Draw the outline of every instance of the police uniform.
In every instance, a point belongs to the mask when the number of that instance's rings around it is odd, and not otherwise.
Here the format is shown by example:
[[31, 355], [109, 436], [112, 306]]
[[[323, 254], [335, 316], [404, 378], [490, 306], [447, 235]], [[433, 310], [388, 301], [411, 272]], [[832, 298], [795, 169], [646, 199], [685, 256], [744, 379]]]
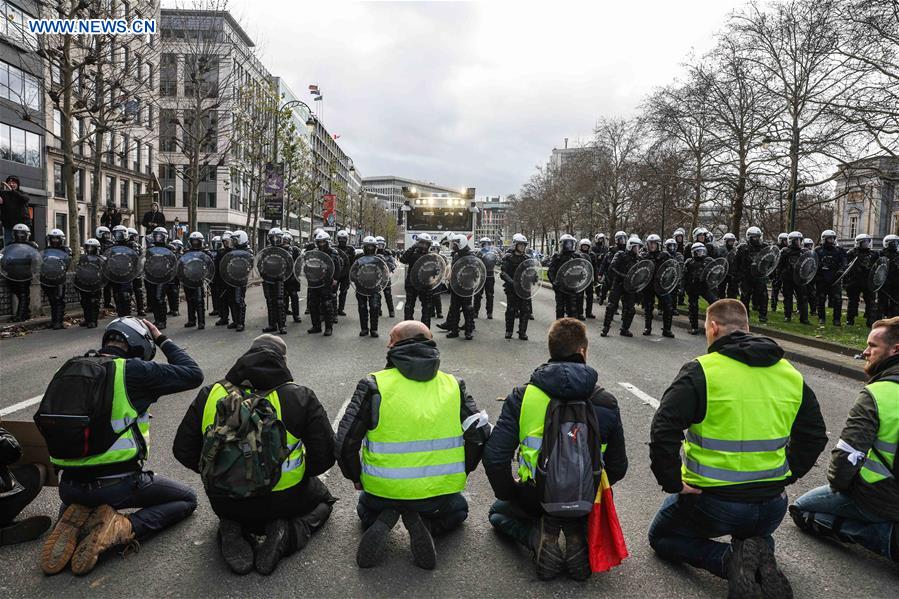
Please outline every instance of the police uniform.
[[[826, 320], [826, 308], [828, 301], [833, 312], [833, 324], [837, 326], [841, 325], [842, 303], [842, 293], [841, 284], [835, 283], [845, 270], [847, 265], [846, 251], [836, 244], [836, 233], [832, 231], [825, 231], [822, 235], [822, 244], [815, 249], [815, 253], [818, 266], [815, 278], [815, 304], [819, 321], [822, 325]], [[833, 233], [832, 237], [826, 233]]]

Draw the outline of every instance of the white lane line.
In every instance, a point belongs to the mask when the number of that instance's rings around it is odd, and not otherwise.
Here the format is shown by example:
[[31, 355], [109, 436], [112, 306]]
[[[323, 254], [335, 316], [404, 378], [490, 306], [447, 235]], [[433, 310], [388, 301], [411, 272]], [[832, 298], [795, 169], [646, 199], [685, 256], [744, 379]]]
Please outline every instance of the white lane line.
[[407, 295], [402, 295], [394, 294], [393, 297], [398, 298], [405, 298], [406, 296]]
[[398, 311], [402, 309], [404, 305], [405, 301], [401, 301], [397, 303], [395, 307], [395, 311]]
[[0, 409], [0, 417], [6, 416], [28, 407], [39, 403], [42, 399], [43, 395], [42, 394], [32, 398], [19, 402], [8, 407]]
[[507, 307], [507, 303], [503, 301], [498, 302], [504, 307]]
[[[352, 396], [343, 403], [338, 412], [335, 418], [332, 423], [332, 429], [336, 432], [338, 428], [339, 424], [343, 417], [345, 413], [346, 409], [352, 398]], [[331, 472], [337, 468], [336, 464], [327, 471], [321, 475], [321, 479], [323, 480], [327, 479]]]
[[658, 400], [647, 394], [635, 386], [627, 382], [619, 382], [618, 384], [649, 406], [653, 407], [653, 409], [658, 409], [659, 405], [660, 405]]

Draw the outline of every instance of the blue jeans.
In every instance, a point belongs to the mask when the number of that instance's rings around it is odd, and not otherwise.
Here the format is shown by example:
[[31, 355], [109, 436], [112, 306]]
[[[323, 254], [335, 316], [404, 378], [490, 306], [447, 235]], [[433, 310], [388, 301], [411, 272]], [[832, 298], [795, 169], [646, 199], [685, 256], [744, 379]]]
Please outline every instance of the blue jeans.
[[390, 509], [398, 511], [416, 511], [430, 526], [431, 533], [435, 536], [449, 531], [459, 526], [467, 519], [469, 506], [465, 498], [459, 493], [450, 494], [421, 500], [397, 500], [378, 497], [362, 491], [359, 495], [357, 507], [357, 513], [362, 523], [364, 528], [368, 528], [377, 519], [381, 512]]
[[107, 478], [84, 482], [67, 479], [64, 473], [59, 486], [60, 497], [62, 504], [60, 514], [71, 504], [75, 503], [93, 507], [107, 504], [117, 510], [129, 508], [141, 508], [137, 511], [127, 515], [131, 522], [134, 533], [139, 540], [179, 522], [193, 513], [197, 506], [197, 496], [191, 488], [177, 481], [156, 475], [151, 471], [144, 471], [118, 478]]
[[725, 501], [709, 493], [697, 495], [668, 495], [650, 526], [648, 534], [650, 545], [662, 559], [685, 562], [695, 567], [704, 569], [722, 578], [726, 577], [725, 560], [730, 551], [730, 544], [711, 540], [717, 537], [730, 536], [739, 539], [754, 537], [763, 537], [773, 549], [774, 542], [771, 536], [783, 519], [787, 508], [786, 492], [766, 501], [756, 503]]
[[895, 523], [865, 511], [847, 495], [833, 490], [827, 484], [807, 492], [792, 504], [807, 517], [811, 516], [817, 525], [828, 529], [844, 542], [857, 543], [869, 550], [892, 559], [899, 558], [892, 555], [891, 540]]

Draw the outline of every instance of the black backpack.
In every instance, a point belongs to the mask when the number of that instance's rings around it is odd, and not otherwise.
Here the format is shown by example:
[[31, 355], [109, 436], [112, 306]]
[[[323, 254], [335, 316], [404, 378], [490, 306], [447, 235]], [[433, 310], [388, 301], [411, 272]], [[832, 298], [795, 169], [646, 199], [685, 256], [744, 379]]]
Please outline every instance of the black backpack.
[[273, 406], [266, 398], [270, 391], [252, 393], [246, 396], [228, 381], [219, 381], [229, 394], [218, 401], [214, 421], [203, 433], [203, 444], [199, 467], [202, 481], [208, 496], [241, 499], [269, 493], [280, 480], [282, 463], [290, 453], [287, 447], [285, 426], [279, 419]]
[[110, 448], [119, 436], [112, 428], [111, 420], [115, 370], [112, 357], [90, 354], [86, 356], [71, 358], [55, 373], [44, 394], [38, 409], [33, 418], [47, 444], [50, 455], [56, 459], [79, 459], [102, 454]]
[[562, 401], [552, 398], [547, 408], [544, 426], [543, 442], [538, 459], [536, 480], [539, 499], [544, 512], [551, 516], [567, 518], [583, 517], [591, 513], [602, 470], [601, 438], [594, 408], [589, 400]]

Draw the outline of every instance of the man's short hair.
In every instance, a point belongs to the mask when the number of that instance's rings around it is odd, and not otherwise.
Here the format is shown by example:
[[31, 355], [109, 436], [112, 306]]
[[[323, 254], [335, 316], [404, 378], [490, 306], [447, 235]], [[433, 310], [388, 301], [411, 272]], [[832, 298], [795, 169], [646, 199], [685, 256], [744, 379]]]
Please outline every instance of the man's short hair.
[[584, 323], [576, 319], [566, 317], [554, 321], [551, 325], [548, 334], [548, 347], [551, 359], [558, 360], [569, 357], [588, 347], [587, 329]]
[[719, 300], [713, 303], [707, 308], [706, 315], [706, 321], [710, 320], [716, 322], [719, 326], [726, 330], [731, 331], [740, 329], [749, 331], [749, 323], [747, 311], [743, 303], [736, 299], [728, 298]]
[[872, 329], [885, 328], [884, 338], [888, 345], [892, 345], [899, 344], [899, 316], [878, 320], [873, 324]]

